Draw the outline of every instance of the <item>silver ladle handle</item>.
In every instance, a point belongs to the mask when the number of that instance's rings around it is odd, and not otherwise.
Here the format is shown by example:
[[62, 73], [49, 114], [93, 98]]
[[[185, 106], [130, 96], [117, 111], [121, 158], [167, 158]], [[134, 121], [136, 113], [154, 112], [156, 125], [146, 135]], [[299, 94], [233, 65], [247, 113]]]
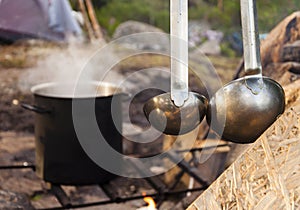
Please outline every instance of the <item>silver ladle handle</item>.
[[181, 107], [188, 98], [188, 0], [170, 0], [170, 15], [171, 53], [171, 98], [176, 106]]
[[248, 75], [253, 75], [262, 76], [262, 68], [260, 54], [260, 43], [257, 22], [257, 17], [256, 0], [241, 0], [241, 15], [242, 25], [243, 39], [244, 59], [244, 63], [245, 73]]

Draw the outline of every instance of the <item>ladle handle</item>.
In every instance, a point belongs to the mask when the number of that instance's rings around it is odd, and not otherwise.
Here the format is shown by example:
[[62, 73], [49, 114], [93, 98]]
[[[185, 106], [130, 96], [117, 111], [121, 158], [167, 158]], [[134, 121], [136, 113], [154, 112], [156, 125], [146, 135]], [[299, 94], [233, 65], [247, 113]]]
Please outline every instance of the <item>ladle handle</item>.
[[246, 75], [262, 75], [262, 70], [260, 54], [260, 43], [257, 22], [257, 17], [256, 0], [241, 0], [241, 12], [242, 26], [243, 38], [244, 60], [244, 66]]
[[184, 102], [188, 97], [188, 0], [170, 0], [170, 17], [171, 49], [171, 98], [176, 106], [183, 106]]

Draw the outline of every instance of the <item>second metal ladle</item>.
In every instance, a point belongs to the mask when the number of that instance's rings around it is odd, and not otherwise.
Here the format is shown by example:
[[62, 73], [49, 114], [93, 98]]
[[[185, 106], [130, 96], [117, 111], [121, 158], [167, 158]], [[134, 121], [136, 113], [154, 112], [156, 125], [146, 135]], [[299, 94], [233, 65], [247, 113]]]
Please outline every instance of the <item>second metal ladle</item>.
[[[260, 54], [259, 39], [257, 25], [257, 14], [255, 0], [241, 0], [241, 11], [243, 34], [244, 54], [245, 68], [246, 76], [231, 82], [218, 91], [211, 99], [207, 116], [208, 121], [211, 125], [212, 129], [216, 131], [223, 139], [238, 143], [249, 143], [253, 142], [284, 112], [285, 104], [285, 96], [282, 87], [275, 81], [269, 78], [262, 76], [262, 70], [260, 58]], [[214, 123], [211, 122], [214, 118]]]

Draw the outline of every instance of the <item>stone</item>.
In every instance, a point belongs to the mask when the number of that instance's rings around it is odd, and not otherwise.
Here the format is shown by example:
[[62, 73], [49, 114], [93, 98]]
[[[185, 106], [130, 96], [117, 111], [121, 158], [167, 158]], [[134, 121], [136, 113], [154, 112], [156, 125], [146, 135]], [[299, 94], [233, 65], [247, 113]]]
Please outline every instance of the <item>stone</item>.
[[206, 36], [208, 40], [214, 40], [219, 42], [219, 44], [222, 40], [224, 35], [223, 32], [212, 30], [208, 30], [205, 32], [205, 36]]
[[158, 28], [148, 24], [136, 21], [126, 21], [118, 26], [115, 31], [113, 35], [113, 39], [117, 39], [121, 37], [126, 36], [137, 33], [150, 32], [163, 32], [162, 30]]
[[204, 42], [206, 38], [205, 36], [205, 32], [210, 29], [210, 25], [206, 22], [202, 21], [190, 20], [192, 21], [189, 21], [188, 31], [189, 47], [194, 47], [198, 46]]
[[161, 29], [145, 23], [134, 21], [126, 21], [118, 26], [113, 35], [113, 39], [121, 42], [119, 43], [131, 49], [146, 50], [162, 51], [164, 52], [169, 51], [169, 35], [164, 33]]
[[219, 55], [221, 54], [221, 50], [220, 43], [218, 40], [212, 39], [214, 40], [209, 40], [204, 43], [201, 45], [200, 45], [199, 49], [203, 54], [210, 55]]

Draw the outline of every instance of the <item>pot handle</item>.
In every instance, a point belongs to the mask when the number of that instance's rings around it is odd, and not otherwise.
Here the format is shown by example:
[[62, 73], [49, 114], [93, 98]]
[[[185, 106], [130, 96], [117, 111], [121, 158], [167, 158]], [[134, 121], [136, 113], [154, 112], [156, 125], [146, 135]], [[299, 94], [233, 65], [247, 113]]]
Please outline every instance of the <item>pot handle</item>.
[[122, 94], [121, 92], [122, 100], [122, 101], [126, 101], [131, 99], [132, 95], [133, 94], [123, 92]]
[[52, 112], [49, 110], [47, 110], [43, 108], [39, 107], [35, 105], [31, 105], [23, 103], [21, 103], [21, 107], [28, 110], [35, 112], [39, 114], [49, 114]]

